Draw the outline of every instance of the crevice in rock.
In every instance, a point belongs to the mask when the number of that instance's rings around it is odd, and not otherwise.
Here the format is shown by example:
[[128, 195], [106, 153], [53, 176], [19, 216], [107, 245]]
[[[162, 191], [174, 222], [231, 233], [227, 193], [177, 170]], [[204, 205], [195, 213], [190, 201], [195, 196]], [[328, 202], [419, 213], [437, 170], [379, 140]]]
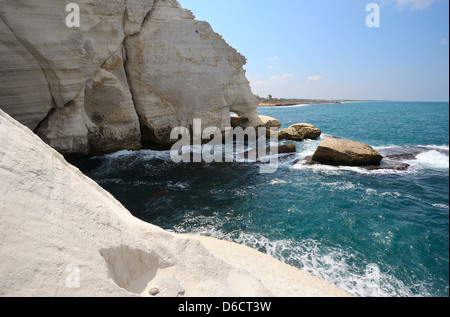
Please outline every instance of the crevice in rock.
[[[128, 86], [128, 87], [131, 97], [133, 104], [133, 106], [138, 117], [141, 135], [141, 143], [144, 148], [145, 141], [144, 143], [144, 136], [147, 129], [148, 129], [144, 123], [143, 120], [142, 116], [138, 110], [137, 106], [136, 99], [133, 92], [131, 79], [127, 64], [128, 64], [129, 59], [128, 57], [128, 53], [126, 45], [126, 41], [128, 40], [129, 36], [126, 36], [123, 42], [123, 55], [124, 53], [123, 60], [124, 64], [123, 65]], [[136, 34], [132, 35], [130, 36], [136, 36], [134, 35]]]
[[[129, 55], [128, 57], [127, 41], [131, 38], [139, 35], [145, 24], [149, 21], [152, 14], [156, 6], [157, 0], [155, 0], [145, 16], [142, 22], [138, 32], [131, 34], [125, 36], [123, 40], [121, 48], [122, 52], [123, 67], [125, 74], [134, 109], [138, 117], [141, 135], [141, 143], [143, 147], [148, 147], [145, 141], [144, 135], [148, 134], [149, 128], [144, 124], [144, 120], [142, 116], [138, 110], [135, 96], [133, 92], [131, 78], [130, 73], [128, 67]], [[123, 28], [125, 29], [126, 20], [128, 19], [128, 10], [129, 9], [125, 8], [123, 22]]]
[[105, 262], [108, 268], [110, 276], [119, 287], [137, 295], [140, 295], [155, 278], [159, 271], [170, 267], [172, 267], [157, 255], [143, 250], [133, 248], [126, 245], [123, 245], [116, 248], [104, 249], [99, 251]]
[[[56, 110], [56, 108], [57, 107], [53, 107], [48, 113], [39, 123], [33, 131], [33, 133], [37, 134], [39, 137], [39, 134], [38, 133], [43, 124], [53, 115]], [[54, 106], [54, 100], [52, 100], [53, 106]]]
[[141, 132], [141, 144], [143, 140], [142, 136], [143, 130], [142, 128], [143, 126], [141, 117], [137, 109], [135, 97], [132, 89], [130, 77], [127, 65], [128, 63], [128, 54], [126, 46], [126, 41], [128, 37], [125, 37], [125, 38], [122, 45], [123, 47], [123, 55], [124, 53], [123, 60], [123, 67], [124, 69], [127, 82], [129, 91], [130, 93], [134, 108], [137, 114], [139, 120]]
[[144, 18], [139, 31], [137, 34], [139, 34], [143, 27], [144, 27], [148, 20], [150, 20], [151, 16], [153, 13], [157, 4], [158, 0], [155, 0], [150, 10], [149, 10]]
[[[139, 34], [146, 22], [149, 18], [153, 11], [155, 7], [155, 4], [157, 0], [156, 0], [151, 4], [151, 8], [149, 8], [144, 18], [143, 19], [139, 28], [139, 30], [135, 31], [131, 34], [126, 35], [126, 37], [135, 35]], [[129, 14], [127, 4], [125, 7], [123, 18], [123, 28], [126, 34], [126, 27], [127, 21], [131, 21], [132, 20], [128, 17], [130, 16]]]

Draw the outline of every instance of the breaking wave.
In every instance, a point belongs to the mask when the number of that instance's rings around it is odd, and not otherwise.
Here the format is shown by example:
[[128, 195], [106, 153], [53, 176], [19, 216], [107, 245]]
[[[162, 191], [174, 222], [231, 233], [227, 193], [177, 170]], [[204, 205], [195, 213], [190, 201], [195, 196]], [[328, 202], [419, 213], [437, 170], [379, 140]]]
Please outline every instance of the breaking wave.
[[213, 229], [193, 233], [241, 244], [263, 252], [283, 262], [296, 267], [309, 274], [319, 278], [339, 288], [356, 297], [411, 297], [415, 296], [411, 289], [419, 287], [421, 296], [428, 296], [427, 285], [407, 285], [387, 270], [383, 271], [377, 263], [369, 263], [364, 260], [363, 255], [341, 248], [327, 246], [313, 239], [309, 239], [299, 242], [292, 240], [271, 240], [260, 234], [240, 233], [225, 233]]

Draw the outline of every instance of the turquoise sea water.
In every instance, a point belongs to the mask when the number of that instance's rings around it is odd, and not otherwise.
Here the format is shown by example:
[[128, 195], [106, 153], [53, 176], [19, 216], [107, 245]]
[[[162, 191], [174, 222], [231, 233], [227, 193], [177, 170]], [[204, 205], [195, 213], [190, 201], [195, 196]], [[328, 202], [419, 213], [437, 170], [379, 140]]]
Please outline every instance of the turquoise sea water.
[[[171, 161], [169, 153], [146, 150], [134, 152], [124, 151], [79, 162], [78, 167], [112, 194], [137, 217], [171, 231], [211, 236], [248, 245], [327, 281], [356, 296], [449, 296], [449, 103], [421, 103], [372, 102], [271, 108], [260, 108], [260, 114], [274, 117], [283, 122], [284, 127], [301, 122], [313, 123], [324, 132], [321, 140], [298, 142], [296, 159], [283, 162], [275, 174], [261, 174], [257, 165], [247, 163], [217, 164], [176, 164]], [[295, 161], [313, 153], [323, 137], [336, 136], [370, 144], [383, 154], [411, 154], [402, 161], [412, 165], [407, 171], [369, 171], [358, 168], [345, 168], [321, 166], [306, 166]]]

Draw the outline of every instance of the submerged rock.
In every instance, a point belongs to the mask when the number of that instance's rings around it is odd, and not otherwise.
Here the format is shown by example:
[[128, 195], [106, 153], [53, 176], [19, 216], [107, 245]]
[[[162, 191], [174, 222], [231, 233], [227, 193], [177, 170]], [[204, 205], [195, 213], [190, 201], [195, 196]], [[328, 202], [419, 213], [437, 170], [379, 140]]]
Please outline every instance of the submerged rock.
[[380, 154], [369, 145], [363, 143], [347, 140], [330, 138], [326, 138], [318, 147], [312, 158], [313, 162], [329, 165], [340, 166], [338, 165], [347, 166], [379, 166], [383, 158]]
[[[240, 160], [247, 160], [250, 158], [255, 158], [256, 160], [257, 161], [262, 159], [268, 156], [270, 156], [274, 153], [277, 153], [278, 155], [287, 154], [293, 154], [297, 153], [296, 150], [296, 145], [294, 144], [288, 144], [284, 145], [280, 145], [274, 149], [269, 147], [261, 149], [255, 150], [246, 151], [246, 152], [238, 154], [237, 157]], [[260, 156], [260, 152], [264, 153]]]
[[[366, 170], [388, 170], [407, 171], [410, 166], [409, 164], [398, 162], [387, 161], [383, 161], [381, 165], [357, 166]], [[308, 156], [301, 160], [293, 163], [295, 164], [300, 163], [304, 165], [323, 165], [323, 164], [313, 161], [312, 156]]]
[[294, 144], [288, 144], [284, 145], [280, 145], [278, 148], [278, 154], [283, 154], [296, 153], [296, 145]]
[[410, 166], [409, 164], [405, 163], [400, 163], [396, 164], [389, 164], [377, 166], [368, 166], [364, 167], [365, 169], [370, 170], [388, 170], [407, 171]]

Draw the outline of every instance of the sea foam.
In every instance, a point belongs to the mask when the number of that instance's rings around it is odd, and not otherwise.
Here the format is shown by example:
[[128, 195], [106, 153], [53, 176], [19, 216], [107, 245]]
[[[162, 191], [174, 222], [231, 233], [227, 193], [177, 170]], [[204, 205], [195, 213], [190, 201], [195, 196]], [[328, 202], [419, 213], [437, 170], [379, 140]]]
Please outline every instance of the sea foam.
[[424, 167], [434, 169], [449, 169], [449, 156], [435, 150], [431, 150], [417, 155], [416, 160], [411, 163], [416, 163]]
[[[414, 297], [410, 287], [387, 271], [383, 271], [377, 263], [365, 263], [362, 267], [354, 262], [363, 261], [362, 256], [353, 251], [342, 248], [327, 246], [313, 239], [308, 239], [301, 241], [295, 241], [291, 239], [277, 240], [272, 240], [261, 234], [255, 234], [240, 232], [232, 232], [227, 234], [212, 228], [199, 232], [193, 233], [242, 244], [265, 253], [283, 262], [299, 268], [303, 271], [336, 286], [350, 294], [357, 297]], [[422, 294], [427, 295], [426, 285], [422, 285], [424, 289]]]

